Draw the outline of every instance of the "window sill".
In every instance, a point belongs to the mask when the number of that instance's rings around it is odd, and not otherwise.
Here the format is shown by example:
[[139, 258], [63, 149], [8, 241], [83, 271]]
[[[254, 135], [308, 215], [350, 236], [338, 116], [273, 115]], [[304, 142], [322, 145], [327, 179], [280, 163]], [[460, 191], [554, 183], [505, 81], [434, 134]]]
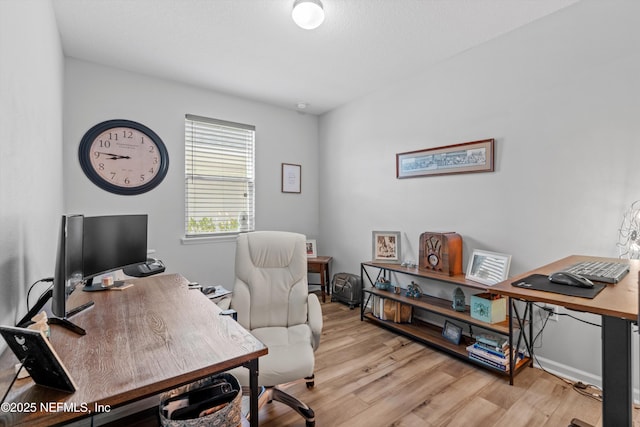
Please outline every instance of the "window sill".
[[237, 238], [240, 233], [233, 233], [221, 235], [213, 236], [207, 236], [189, 237], [185, 236], [181, 237], [181, 244], [186, 245], [204, 244], [213, 243], [217, 243], [236, 242]]

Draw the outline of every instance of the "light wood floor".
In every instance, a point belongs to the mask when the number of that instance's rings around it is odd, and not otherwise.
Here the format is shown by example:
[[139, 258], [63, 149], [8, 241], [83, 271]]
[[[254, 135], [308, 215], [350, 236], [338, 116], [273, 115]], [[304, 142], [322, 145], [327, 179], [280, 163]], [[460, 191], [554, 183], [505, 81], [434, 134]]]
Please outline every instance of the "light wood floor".
[[[412, 427], [455, 426], [476, 427], [493, 426], [516, 427], [566, 427], [574, 417], [597, 427], [602, 427], [600, 402], [577, 393], [566, 383], [539, 369], [527, 368], [515, 377], [515, 385], [509, 386], [507, 378], [492, 373], [448, 355], [395, 334], [371, 323], [360, 321], [359, 309], [351, 310], [343, 304], [326, 302], [323, 306], [324, 324], [322, 342], [316, 354], [315, 388], [308, 390], [302, 382], [285, 389], [315, 409], [317, 427], [357, 426], [370, 427]], [[260, 427], [304, 427], [304, 419], [282, 403], [274, 402], [264, 406], [259, 413]], [[157, 408], [147, 411], [113, 423], [108, 427], [143, 427], [158, 426]], [[640, 410], [633, 409], [633, 427], [640, 427]]]
[[[287, 390], [315, 409], [317, 427], [335, 426], [366, 427], [389, 426], [502, 426], [509, 427], [520, 426], [545, 427], [567, 426], [574, 417], [596, 426], [602, 426], [600, 402], [574, 392], [568, 384], [538, 369], [528, 367], [516, 377], [514, 386], [510, 386], [507, 379], [395, 334], [359, 318], [359, 309], [351, 310], [342, 303], [323, 303], [324, 326], [321, 344], [316, 354], [316, 387], [308, 391], [303, 383], [290, 386]], [[304, 420], [285, 405], [276, 402], [263, 406], [260, 413], [260, 427], [304, 426]], [[640, 427], [640, 412], [634, 408], [634, 427]]]

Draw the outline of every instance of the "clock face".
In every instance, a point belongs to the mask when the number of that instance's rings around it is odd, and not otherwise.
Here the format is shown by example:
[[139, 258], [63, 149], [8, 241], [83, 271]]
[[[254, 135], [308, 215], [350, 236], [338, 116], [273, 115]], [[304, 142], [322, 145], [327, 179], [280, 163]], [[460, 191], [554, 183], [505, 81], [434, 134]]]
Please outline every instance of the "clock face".
[[90, 180], [103, 189], [116, 194], [131, 195], [144, 193], [156, 187], [164, 178], [168, 169], [168, 155], [165, 145], [157, 134], [142, 124], [127, 120], [110, 120], [99, 124], [91, 128], [83, 137], [79, 147], [79, 159], [83, 170]]
[[439, 261], [439, 257], [435, 254], [429, 254], [428, 257], [428, 261], [431, 266], [435, 267], [437, 266]]

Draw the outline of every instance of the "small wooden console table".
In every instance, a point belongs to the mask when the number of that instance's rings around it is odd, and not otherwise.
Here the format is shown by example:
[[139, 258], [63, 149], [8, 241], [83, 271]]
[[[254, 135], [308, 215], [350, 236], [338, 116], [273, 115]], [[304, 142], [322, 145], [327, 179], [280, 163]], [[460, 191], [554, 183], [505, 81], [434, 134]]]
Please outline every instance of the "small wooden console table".
[[326, 295], [331, 293], [330, 288], [330, 264], [332, 260], [332, 256], [316, 256], [318, 257], [308, 258], [308, 273], [319, 273], [320, 277], [320, 281], [322, 302], [326, 302]]

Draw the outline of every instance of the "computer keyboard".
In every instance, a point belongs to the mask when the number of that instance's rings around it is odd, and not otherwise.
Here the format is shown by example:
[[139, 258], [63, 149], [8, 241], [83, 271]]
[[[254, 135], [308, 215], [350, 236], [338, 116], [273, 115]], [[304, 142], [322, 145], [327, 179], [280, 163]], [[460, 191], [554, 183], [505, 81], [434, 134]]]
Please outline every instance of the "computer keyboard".
[[618, 283], [629, 271], [629, 266], [624, 263], [600, 261], [585, 261], [573, 265], [564, 271], [582, 276], [593, 281], [608, 283]]

